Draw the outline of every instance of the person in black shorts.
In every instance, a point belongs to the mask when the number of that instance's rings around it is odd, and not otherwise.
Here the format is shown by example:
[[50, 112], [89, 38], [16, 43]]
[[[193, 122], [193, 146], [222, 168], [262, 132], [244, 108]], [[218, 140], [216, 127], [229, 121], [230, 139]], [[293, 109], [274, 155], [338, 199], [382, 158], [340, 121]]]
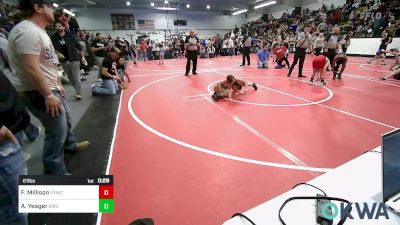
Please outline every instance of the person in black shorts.
[[[385, 50], [386, 50], [388, 45], [391, 43], [392, 43], [393, 38], [391, 34], [388, 30], [389, 29], [385, 29], [382, 34], [381, 43], [378, 50], [379, 52], [380, 50], [383, 54], [383, 59], [382, 57], [381, 65], [386, 65], [385, 62], [386, 54]], [[370, 64], [372, 61], [377, 59], [377, 57], [373, 58], [375, 59], [371, 59], [367, 61]]]

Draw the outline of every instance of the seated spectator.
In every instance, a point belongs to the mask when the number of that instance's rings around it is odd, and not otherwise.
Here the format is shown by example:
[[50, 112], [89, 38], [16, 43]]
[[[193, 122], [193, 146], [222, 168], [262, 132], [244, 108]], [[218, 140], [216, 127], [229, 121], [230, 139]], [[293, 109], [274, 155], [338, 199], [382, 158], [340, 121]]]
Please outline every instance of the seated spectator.
[[201, 46], [200, 51], [200, 58], [208, 58], [208, 55], [205, 47]]
[[387, 12], [388, 8], [387, 10], [387, 7], [385, 3], [381, 3], [383, 4], [380, 4], [376, 10], [377, 12], [381, 12], [382, 13]]
[[208, 47], [207, 49], [208, 55], [209, 53], [209, 58], [214, 58], [216, 49], [214, 49], [216, 48], [212, 45]]
[[324, 32], [327, 31], [327, 27], [328, 27], [327, 23], [324, 21], [322, 22], [318, 25], [318, 29], [320, 32]]
[[[326, 10], [326, 6], [322, 5], [321, 10], [308, 12], [310, 11], [307, 9], [303, 9], [303, 13], [297, 13], [294, 9], [291, 14], [284, 12], [281, 18], [275, 19], [270, 15], [266, 18], [262, 18], [256, 21], [249, 22], [242, 27], [254, 33], [256, 38], [261, 39], [264, 41], [269, 41], [275, 37], [270, 34], [277, 33], [278, 29], [284, 30], [289, 30], [293, 33], [295, 33], [302, 30], [305, 24], [315, 23], [318, 27], [320, 32], [325, 32], [334, 26], [343, 22], [349, 25], [343, 32], [354, 31], [358, 29], [359, 32], [355, 32], [355, 36], [360, 37], [371, 37], [374, 30], [374, 35], [379, 37], [381, 30], [378, 30], [382, 27], [388, 27], [390, 22], [392, 30], [395, 30], [400, 26], [395, 22], [395, 18], [399, 18], [400, 10], [400, 1], [384, 1], [380, 3], [373, 1], [369, 2], [369, 6], [376, 5], [373, 7], [369, 7], [368, 10], [371, 14], [376, 16], [378, 7], [382, 14], [387, 14], [374, 20], [374, 17], [365, 18], [365, 9], [357, 9], [360, 3], [356, 3], [353, 8], [353, 1], [351, 1], [341, 7], [328, 11]], [[361, 32], [365, 19], [368, 22], [369, 28]], [[377, 26], [379, 24], [379, 29], [372, 30], [375, 22]], [[329, 16], [327, 19], [327, 13]], [[380, 20], [379, 22], [375, 21]], [[312, 29], [314, 31], [313, 26]]]

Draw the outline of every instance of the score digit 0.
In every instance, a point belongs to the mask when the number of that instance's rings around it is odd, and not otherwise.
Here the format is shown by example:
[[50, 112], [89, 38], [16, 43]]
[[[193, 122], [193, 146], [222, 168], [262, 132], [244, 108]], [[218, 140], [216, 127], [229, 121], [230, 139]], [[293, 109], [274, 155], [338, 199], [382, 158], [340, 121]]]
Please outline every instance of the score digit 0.
[[113, 199], [114, 194], [113, 193], [113, 186], [111, 185], [100, 185], [99, 190], [99, 199]]

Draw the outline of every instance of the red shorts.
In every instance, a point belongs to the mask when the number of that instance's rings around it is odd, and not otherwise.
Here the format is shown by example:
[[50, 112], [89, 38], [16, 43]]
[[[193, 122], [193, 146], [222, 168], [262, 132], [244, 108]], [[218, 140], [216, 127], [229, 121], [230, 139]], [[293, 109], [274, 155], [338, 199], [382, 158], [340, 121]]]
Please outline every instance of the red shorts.
[[313, 60], [312, 64], [314, 69], [323, 69], [325, 65], [326, 59], [326, 57], [322, 55], [315, 57]]

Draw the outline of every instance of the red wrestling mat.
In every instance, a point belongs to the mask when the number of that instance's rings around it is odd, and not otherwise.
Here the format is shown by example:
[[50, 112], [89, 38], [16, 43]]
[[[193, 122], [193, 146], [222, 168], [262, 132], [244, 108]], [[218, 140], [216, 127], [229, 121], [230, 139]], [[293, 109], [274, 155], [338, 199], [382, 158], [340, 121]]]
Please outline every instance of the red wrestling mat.
[[[123, 92], [111, 159], [108, 172], [115, 177], [114, 189], [115, 209], [114, 214], [103, 214], [97, 224], [110, 225], [126, 225], [138, 218], [151, 217], [159, 225], [220, 225], [235, 212], [243, 212], [290, 189], [294, 184], [307, 181], [356, 157], [380, 145], [380, 135], [400, 126], [398, 116], [400, 112], [400, 83], [394, 80], [382, 81], [375, 77], [387, 75], [390, 66], [368, 65], [365, 58], [350, 57], [342, 80], [330, 80], [331, 72], [327, 73], [327, 84], [324, 88], [317, 85], [310, 86], [306, 83], [311, 75], [311, 56], [307, 57], [303, 73], [308, 78], [297, 80], [297, 69], [293, 72], [291, 80], [286, 77], [287, 69], [274, 70], [271, 61], [269, 70], [255, 69], [256, 61], [253, 54], [252, 66], [240, 67], [241, 57], [221, 57], [214, 59], [199, 59], [197, 76], [184, 77], [186, 60], [166, 60], [163, 66], [158, 65], [158, 61], [141, 62], [137, 65], [129, 64], [129, 71], [132, 82], [127, 90]], [[225, 78], [228, 73], [259, 85], [258, 92], [249, 87], [246, 95], [237, 97], [237, 102], [222, 101], [212, 102], [210, 95], [213, 84]]]

